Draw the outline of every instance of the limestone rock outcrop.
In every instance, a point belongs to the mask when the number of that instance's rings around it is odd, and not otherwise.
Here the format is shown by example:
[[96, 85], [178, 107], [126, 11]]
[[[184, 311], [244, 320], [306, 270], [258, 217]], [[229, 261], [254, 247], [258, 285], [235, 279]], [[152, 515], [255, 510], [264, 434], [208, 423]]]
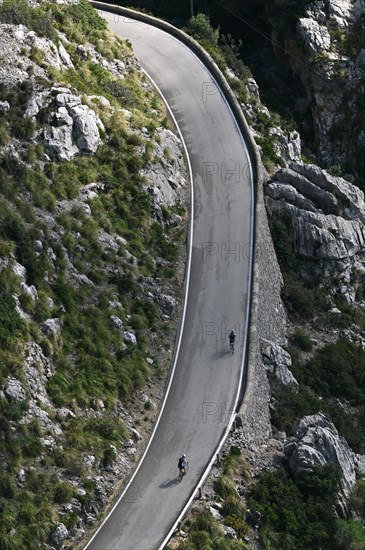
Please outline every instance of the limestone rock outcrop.
[[341, 469], [342, 475], [342, 479], [341, 483], [342, 487], [343, 497], [347, 498], [356, 481], [356, 470], [354, 456], [345, 439], [339, 435], [337, 430], [331, 420], [323, 414], [320, 413], [312, 416], [306, 416], [293, 426], [293, 430], [294, 436], [287, 440], [284, 446], [284, 450], [292, 473], [295, 479], [299, 480], [309, 473], [313, 472], [317, 466], [322, 466], [326, 464], [332, 464], [337, 466]]
[[306, 278], [320, 275], [323, 281], [327, 282], [335, 276], [339, 275], [341, 279], [347, 283], [351, 281], [356, 285], [356, 275], [364, 271], [365, 233], [365, 209], [364, 194], [359, 188], [342, 178], [333, 176], [316, 166], [299, 163], [289, 163], [288, 167], [278, 171], [266, 187], [266, 202], [271, 215], [289, 220], [293, 233], [293, 242], [295, 251], [303, 261]]
[[184, 161], [182, 154], [182, 145], [180, 140], [174, 133], [167, 129], [162, 128], [157, 131], [158, 136], [157, 140], [153, 143], [153, 150], [151, 154], [152, 159], [145, 168], [141, 171], [141, 175], [146, 179], [145, 189], [151, 197], [153, 202], [155, 211], [159, 215], [162, 205], [171, 206], [179, 202], [186, 185], [186, 171]]
[[298, 73], [306, 91], [308, 104], [310, 104], [319, 161], [326, 166], [337, 164], [344, 166], [354, 165], [354, 160], [365, 143], [365, 134], [361, 120], [362, 97], [365, 81], [364, 69], [365, 63], [365, 52], [361, 38], [364, 28], [365, 3], [361, 0], [318, 0], [307, 5], [305, 17], [299, 19], [297, 26], [297, 38], [302, 47], [286, 57], [294, 72]]
[[90, 154], [95, 152], [101, 142], [100, 130], [104, 131], [104, 126], [94, 110], [82, 103], [80, 97], [74, 94], [68, 88], [55, 86], [47, 91], [36, 92], [29, 100], [25, 116], [36, 117], [41, 109], [47, 108], [51, 111], [46, 125], [40, 138], [43, 138], [46, 151], [50, 157], [60, 160], [69, 160], [77, 154]]
[[290, 370], [292, 362], [290, 354], [284, 350], [281, 346], [272, 343], [265, 348], [262, 352], [263, 359], [265, 367], [269, 372], [274, 373], [279, 380], [285, 385], [298, 385], [297, 381]]

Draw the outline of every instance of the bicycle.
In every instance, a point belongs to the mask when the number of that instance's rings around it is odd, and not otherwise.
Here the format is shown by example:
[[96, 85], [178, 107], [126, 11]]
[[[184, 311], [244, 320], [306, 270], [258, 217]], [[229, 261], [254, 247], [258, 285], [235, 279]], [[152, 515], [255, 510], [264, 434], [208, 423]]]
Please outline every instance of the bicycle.
[[234, 353], [234, 341], [230, 341], [230, 351], [233, 356]]
[[188, 463], [187, 461], [186, 465], [180, 468], [179, 469], [179, 482], [181, 482], [184, 476], [187, 475], [188, 471]]

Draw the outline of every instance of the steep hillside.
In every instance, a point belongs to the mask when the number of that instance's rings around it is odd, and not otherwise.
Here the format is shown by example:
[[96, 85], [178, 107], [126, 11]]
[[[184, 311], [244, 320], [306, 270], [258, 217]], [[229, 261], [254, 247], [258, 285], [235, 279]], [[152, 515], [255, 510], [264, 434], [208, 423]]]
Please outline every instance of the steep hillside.
[[163, 105], [143, 74], [129, 44], [110, 35], [102, 18], [84, 1], [61, 4], [6, 0], [0, 4], [0, 271], [0, 460], [0, 547], [6, 549], [59, 548], [82, 539], [86, 528], [92, 526], [120, 481], [130, 472], [156, 411], [173, 346], [184, 268], [184, 242], [188, 204], [188, 188], [181, 143], [172, 130]]

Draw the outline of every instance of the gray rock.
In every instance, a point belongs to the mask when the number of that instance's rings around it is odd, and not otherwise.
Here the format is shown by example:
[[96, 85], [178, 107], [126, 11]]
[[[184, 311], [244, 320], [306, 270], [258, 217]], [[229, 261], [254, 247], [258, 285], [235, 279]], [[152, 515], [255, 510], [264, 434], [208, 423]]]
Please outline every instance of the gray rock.
[[285, 168], [278, 171], [275, 176], [275, 179], [279, 182], [289, 183], [296, 188], [298, 192], [307, 197], [320, 209], [331, 214], [337, 212], [338, 202], [334, 194], [320, 187], [305, 177], [305, 176], [290, 168]]
[[135, 441], [139, 441], [143, 440], [143, 436], [134, 428], [130, 428], [130, 432], [132, 436]]
[[[289, 216], [292, 223], [295, 250], [300, 257], [310, 260], [321, 260], [337, 262], [337, 270], [343, 271], [340, 263], [354, 257], [365, 249], [365, 205], [362, 191], [342, 178], [333, 177], [323, 170], [312, 165], [305, 165], [298, 163], [291, 163], [290, 168], [279, 170], [275, 177], [278, 181], [269, 184], [266, 189], [267, 197], [267, 203], [272, 215]], [[292, 190], [294, 186], [297, 193]], [[308, 205], [304, 204], [307, 199]]]
[[311, 59], [318, 53], [329, 50], [331, 46], [331, 40], [329, 32], [325, 26], [319, 24], [317, 21], [310, 18], [301, 18], [297, 24], [297, 31], [299, 38], [304, 44], [305, 47], [309, 54], [309, 58]]
[[[182, 200], [183, 194], [187, 181], [187, 175], [184, 163], [182, 149], [182, 144], [177, 136], [167, 129], [158, 129], [159, 142], [155, 142], [152, 154], [154, 158], [140, 173], [146, 180], [144, 188], [149, 194], [152, 200], [156, 210], [161, 217], [160, 211], [161, 205], [171, 206]], [[169, 156], [166, 158], [166, 151], [169, 151]]]
[[25, 279], [27, 274], [26, 268], [15, 260], [16, 259], [12, 259], [11, 262], [10, 266], [15, 275], [16, 275], [22, 279]]
[[8, 101], [0, 101], [0, 111], [4, 112], [5, 114], [10, 108], [10, 103], [9, 105]]
[[305, 417], [293, 427], [294, 438], [290, 438], [283, 448], [289, 461], [290, 468], [295, 478], [300, 479], [307, 474], [313, 472], [316, 466], [327, 464], [334, 464], [340, 466], [342, 473], [342, 489], [347, 497], [356, 481], [355, 465], [353, 456], [349, 447], [345, 439], [339, 436], [338, 431], [330, 420], [320, 412], [319, 414]]
[[37, 300], [38, 298], [38, 293], [36, 287], [33, 285], [29, 286], [22, 282], [20, 286], [21, 286], [22, 291], [32, 298], [32, 300]]
[[230, 527], [223, 524], [221, 526], [222, 532], [223, 530], [224, 535], [231, 539], [237, 539], [237, 535], [235, 530], [231, 527]]
[[355, 469], [358, 476], [360, 476], [365, 477], [365, 455], [354, 454], [354, 459]]
[[62, 323], [61, 319], [57, 318], [52, 318], [54, 319], [48, 319], [42, 323], [42, 330], [45, 334], [59, 336], [61, 332], [62, 328]]
[[69, 109], [73, 120], [73, 136], [78, 148], [81, 153], [95, 153], [101, 141], [99, 131], [99, 127], [103, 128], [100, 119], [98, 119], [95, 112], [86, 105], [78, 105]]
[[36, 245], [37, 252], [41, 253], [43, 250], [43, 244], [41, 240], [36, 240], [35, 243], [35, 247]]
[[89, 468], [92, 468], [95, 464], [96, 459], [95, 456], [91, 455], [88, 455], [84, 457], [84, 461], [85, 465]]
[[26, 116], [36, 116], [40, 109], [46, 106], [51, 109], [48, 126], [44, 128], [43, 135], [45, 147], [47, 154], [54, 158], [61, 160], [69, 160], [77, 154], [87, 154], [94, 153], [97, 149], [101, 141], [99, 129], [104, 130], [103, 124], [94, 111], [86, 105], [82, 104], [80, 97], [75, 95], [67, 88], [60, 88], [55, 86], [49, 90], [34, 93], [28, 103], [26, 111]]
[[316, 211], [316, 208], [310, 199], [309, 199], [297, 191], [294, 186], [286, 183], [282, 183], [275, 181], [267, 185], [266, 190], [266, 194], [270, 197], [275, 200], [284, 200], [289, 203], [301, 209], [308, 210], [314, 212]]
[[264, 349], [262, 353], [263, 359], [265, 366], [269, 372], [273, 372], [281, 382], [285, 385], [298, 385], [297, 381], [289, 369], [292, 363], [290, 354], [288, 353], [281, 347], [278, 345], [272, 344]]
[[59, 420], [63, 420], [69, 418], [75, 418], [76, 416], [74, 412], [69, 409], [65, 408], [59, 408], [56, 413], [57, 417]]
[[121, 319], [117, 316], [113, 315], [111, 316], [111, 320], [113, 324], [116, 329], [121, 330], [123, 327], [123, 323]]
[[16, 479], [19, 485], [21, 485], [25, 482], [26, 478], [25, 470], [22, 468], [20, 468], [17, 473], [16, 475]]
[[219, 512], [219, 511], [211, 506], [209, 506], [208, 509], [215, 520], [220, 521], [224, 520], [223, 519], [223, 517]]
[[52, 532], [51, 537], [51, 541], [54, 546], [58, 549], [62, 549], [63, 548], [65, 539], [69, 536], [69, 533], [66, 527], [63, 523], [59, 523], [54, 531]]
[[254, 78], [251, 77], [247, 79], [247, 87], [250, 93], [251, 94], [255, 97], [260, 100], [259, 88]]
[[176, 299], [171, 296], [162, 294], [160, 297], [160, 301], [162, 306], [163, 311], [168, 315], [172, 315], [175, 309], [176, 305]]
[[123, 337], [125, 341], [125, 342], [130, 343], [134, 345], [137, 345], [137, 340], [135, 334], [129, 331], [124, 331], [123, 333]]
[[275, 137], [274, 147], [278, 155], [287, 162], [294, 161], [301, 161], [301, 142], [299, 133], [296, 131], [290, 131], [285, 133], [280, 127], [274, 127], [269, 130], [270, 135]]
[[8, 378], [8, 379], [4, 387], [4, 392], [6, 397], [11, 400], [19, 401], [23, 401], [26, 399], [26, 395], [22, 385], [16, 378]]
[[63, 42], [59, 42], [58, 47], [59, 56], [62, 63], [67, 69], [74, 68], [71, 58], [62, 43]]

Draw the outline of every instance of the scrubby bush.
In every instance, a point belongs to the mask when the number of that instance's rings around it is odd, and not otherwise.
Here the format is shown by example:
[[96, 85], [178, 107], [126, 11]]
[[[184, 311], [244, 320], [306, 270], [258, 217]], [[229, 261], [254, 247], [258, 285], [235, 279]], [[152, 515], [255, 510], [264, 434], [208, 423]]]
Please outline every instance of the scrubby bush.
[[219, 34], [219, 29], [215, 29], [211, 26], [209, 18], [203, 13], [198, 13], [196, 16], [192, 17], [189, 21], [188, 29], [191, 35], [196, 39], [205, 42], [214, 46], [218, 46]]
[[337, 531], [337, 517], [335, 513], [335, 506], [340, 477], [337, 468], [331, 465], [316, 468], [313, 474], [309, 474], [297, 485], [285, 472], [261, 474], [259, 482], [251, 486], [248, 500], [248, 504], [251, 511], [257, 511], [261, 513], [261, 524], [259, 530], [265, 549], [294, 548], [301, 550], [307, 550], [311, 548], [320, 548], [328, 550], [336, 549]]
[[74, 490], [73, 486], [69, 483], [62, 483], [60, 482], [55, 486], [54, 491], [54, 498], [55, 502], [60, 503], [65, 503], [70, 502], [73, 497]]
[[10, 295], [2, 295], [0, 298], [0, 346], [4, 348], [9, 347], [11, 344], [20, 333], [24, 327], [24, 324], [16, 310], [14, 298]]
[[301, 328], [297, 328], [294, 333], [292, 337], [292, 340], [294, 344], [298, 346], [301, 350], [306, 351], [311, 351], [313, 346], [312, 343], [311, 337], [302, 329]]
[[316, 351], [315, 355], [303, 366], [301, 379], [309, 386], [313, 388], [319, 394], [325, 397], [334, 396], [339, 398], [348, 400], [351, 404], [355, 406], [364, 404], [365, 398], [365, 352], [361, 346], [356, 345], [348, 340], [342, 339], [333, 344], [329, 344]]

